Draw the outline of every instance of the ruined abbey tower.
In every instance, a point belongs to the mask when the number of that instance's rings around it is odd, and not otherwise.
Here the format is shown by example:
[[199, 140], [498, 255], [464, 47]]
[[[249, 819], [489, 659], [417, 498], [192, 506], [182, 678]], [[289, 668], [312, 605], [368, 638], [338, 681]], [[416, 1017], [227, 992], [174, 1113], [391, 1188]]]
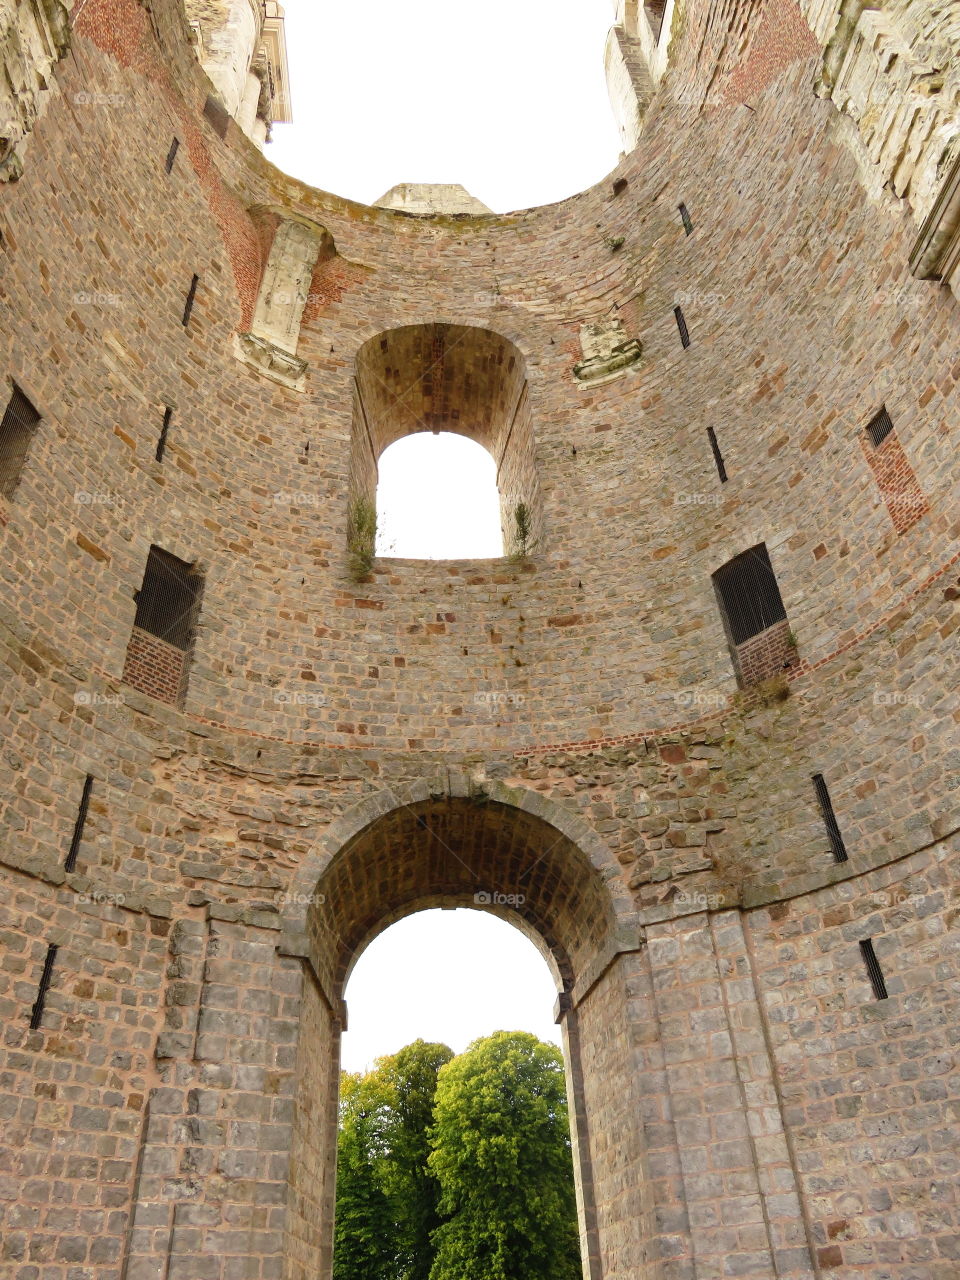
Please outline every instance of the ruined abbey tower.
[[[597, 187], [554, 206], [494, 216], [465, 193], [399, 188], [374, 208], [311, 189], [273, 168], [260, 150], [272, 121], [289, 117], [281, 6], [265, 0], [2, 0], [0, 107], [0, 660], [0, 1277], [11, 1280], [329, 1280], [339, 1048], [346, 977], [366, 943], [393, 921], [427, 905], [477, 905], [477, 895], [523, 896], [520, 908], [500, 907], [549, 957], [565, 1041], [586, 1280], [957, 1280], [960, 1275], [960, 415], [960, 4], [945, 0], [620, 0], [605, 57], [625, 154]], [[460, 431], [495, 456], [508, 551], [520, 504], [531, 514], [529, 554], [474, 561], [370, 560], [361, 520], [386, 446], [417, 429]]]

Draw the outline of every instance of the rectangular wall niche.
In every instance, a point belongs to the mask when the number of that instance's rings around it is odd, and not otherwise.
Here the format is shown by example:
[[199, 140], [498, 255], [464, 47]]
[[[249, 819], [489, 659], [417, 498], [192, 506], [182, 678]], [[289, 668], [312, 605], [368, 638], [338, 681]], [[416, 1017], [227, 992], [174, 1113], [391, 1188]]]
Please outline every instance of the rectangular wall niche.
[[150, 551], [142, 586], [137, 595], [137, 611], [124, 665], [123, 681], [143, 693], [169, 704], [180, 705], [186, 692], [189, 665], [201, 600], [203, 579], [195, 567], [154, 545]]
[[212, 95], [207, 96], [203, 110], [203, 116], [210, 124], [217, 136], [221, 139], [225, 139], [230, 124], [231, 116], [224, 106]]
[[8, 498], [13, 494], [19, 484], [33, 435], [41, 419], [40, 415], [20, 389], [15, 386], [0, 424], [0, 494]]
[[743, 686], [752, 686], [779, 674], [798, 663], [786, 612], [766, 546], [759, 544], [730, 561], [713, 575], [713, 581], [738, 677]]

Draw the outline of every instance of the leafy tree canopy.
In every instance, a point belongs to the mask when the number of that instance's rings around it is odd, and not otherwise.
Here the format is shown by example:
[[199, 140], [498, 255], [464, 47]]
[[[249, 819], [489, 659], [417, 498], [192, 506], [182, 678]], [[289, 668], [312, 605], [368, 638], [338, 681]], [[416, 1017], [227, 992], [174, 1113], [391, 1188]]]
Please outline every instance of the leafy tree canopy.
[[562, 1058], [558, 1050], [529, 1034], [500, 1032], [476, 1042], [440, 1071], [429, 1165], [441, 1185], [440, 1210], [446, 1220], [434, 1235], [436, 1253], [430, 1280], [576, 1280], [580, 1271], [572, 1161]]
[[342, 1076], [334, 1280], [578, 1280], [581, 1275], [570, 1140], [561, 1052], [530, 1034], [500, 1032], [477, 1041], [456, 1058], [446, 1046], [417, 1041], [394, 1055], [379, 1059], [370, 1073]]

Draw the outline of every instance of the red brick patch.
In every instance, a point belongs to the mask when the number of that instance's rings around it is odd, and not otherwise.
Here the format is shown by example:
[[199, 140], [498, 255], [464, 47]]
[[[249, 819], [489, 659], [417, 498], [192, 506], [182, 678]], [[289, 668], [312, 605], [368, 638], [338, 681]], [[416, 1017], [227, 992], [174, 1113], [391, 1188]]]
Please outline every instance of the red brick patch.
[[885, 502], [891, 519], [898, 533], [905, 533], [929, 511], [929, 505], [894, 429], [889, 433], [879, 446], [874, 447], [868, 435], [864, 433], [860, 436], [861, 447], [874, 475]]
[[133, 628], [127, 650], [122, 678], [123, 682], [145, 694], [172, 705], [178, 705], [185, 689], [186, 661], [187, 656], [185, 652], [138, 628]]

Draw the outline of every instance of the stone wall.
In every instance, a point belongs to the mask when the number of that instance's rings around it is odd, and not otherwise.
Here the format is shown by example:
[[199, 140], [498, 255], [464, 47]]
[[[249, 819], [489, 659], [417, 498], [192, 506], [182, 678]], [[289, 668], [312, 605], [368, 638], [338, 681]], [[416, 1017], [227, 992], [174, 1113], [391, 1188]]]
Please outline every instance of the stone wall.
[[[500, 216], [418, 217], [355, 205], [280, 177], [233, 126], [221, 139], [201, 114], [208, 91], [173, 0], [85, 0], [19, 181], [0, 190], [1, 365], [41, 413], [18, 488], [0, 507], [0, 869], [3, 875], [0, 1256], [16, 1280], [197, 1280], [322, 1274], [329, 1258], [333, 1114], [343, 980], [366, 941], [402, 913], [496, 889], [530, 898], [511, 918], [549, 952], [566, 1009], [576, 1014], [584, 1112], [579, 1148], [591, 1279], [704, 1280], [715, 1273], [954, 1280], [959, 1226], [954, 1174], [957, 759], [960, 548], [955, 434], [960, 323], [952, 293], [909, 274], [917, 222], [903, 201], [870, 201], [835, 102], [813, 95], [824, 53], [793, 2], [678, 6], [670, 24], [671, 67], [650, 99], [638, 147], [604, 183], [558, 206]], [[522, 359], [529, 446], [506, 489], [538, 483], [539, 541], [529, 562], [376, 562], [371, 582], [349, 581], [346, 543], [358, 353], [398, 329], [439, 325], [482, 330]], [[172, 707], [121, 681], [149, 546], [204, 566], [205, 590], [185, 705]], [[767, 545], [796, 642], [796, 661], [775, 690], [740, 690], [711, 581], [715, 570], [759, 542]], [[302, 391], [237, 357], [237, 336], [250, 332], [275, 231], [283, 217], [326, 228], [337, 250], [315, 266], [295, 352], [305, 363]], [[638, 343], [611, 379], [583, 379], [587, 329]], [[825, 777], [850, 859], [837, 865], [811, 780]], [[857, 943], [872, 937], [890, 995], [875, 1001]], [[40, 1030], [28, 1029], [49, 944], [59, 947]], [[75, 871], [64, 869], [86, 776], [94, 778]], [[874, 456], [863, 428], [885, 404], [896, 428]], [[714, 427], [730, 479], [721, 485], [705, 430]], [[154, 457], [166, 406], [173, 408], [163, 462]], [[181, 319], [193, 275], [201, 278], [189, 327]], [[676, 305], [690, 323], [689, 349], [677, 339]], [[461, 852], [452, 871], [430, 831]]]
[[0, 9], [0, 182], [14, 182], [22, 176], [30, 134], [47, 105], [54, 69], [69, 47], [69, 23], [67, 6], [59, 0], [33, 0], [29, 3], [14, 4], [7, 0]]

